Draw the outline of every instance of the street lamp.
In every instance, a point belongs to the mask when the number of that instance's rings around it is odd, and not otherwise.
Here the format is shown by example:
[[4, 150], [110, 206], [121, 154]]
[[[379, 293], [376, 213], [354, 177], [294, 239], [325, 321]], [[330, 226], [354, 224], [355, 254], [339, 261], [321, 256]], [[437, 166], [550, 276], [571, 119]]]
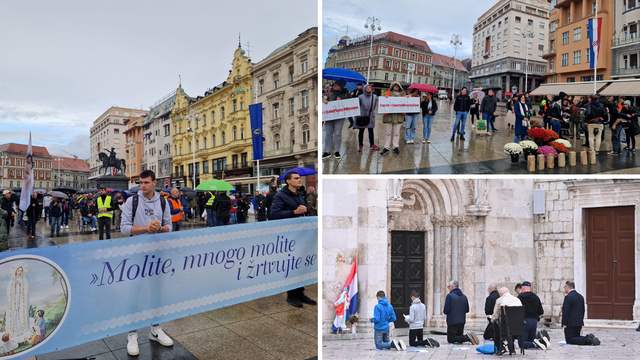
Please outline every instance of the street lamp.
[[54, 158], [58, 163], [58, 185], [61, 185], [60, 170], [60, 164], [63, 159], [59, 156], [54, 157]]
[[528, 89], [528, 54], [529, 56], [527, 37], [532, 38], [534, 37], [534, 33], [531, 29], [525, 28], [526, 29], [522, 32], [522, 36], [525, 42], [526, 49], [525, 74], [525, 89], [524, 93], [526, 93]]
[[454, 57], [453, 66], [453, 72], [452, 91], [451, 96], [453, 97], [455, 94], [455, 75], [456, 67], [457, 47], [458, 45], [462, 45], [462, 40], [461, 36], [457, 34], [453, 34], [450, 43], [454, 45], [455, 47]]
[[[127, 167], [129, 171], [129, 180], [131, 183], [132, 179], [132, 168], [131, 164], [133, 156], [131, 151], [127, 149], [126, 152], [126, 153], [131, 155], [129, 157], [128, 155], [129, 164], [128, 162]], [[137, 143], [132, 141], [133, 142], [127, 142], [126, 141], [125, 146], [128, 147], [135, 145]]]
[[[191, 150], [193, 154], [193, 161], [192, 165], [193, 177], [193, 182], [192, 186], [195, 190], [196, 185], [195, 184], [196, 171], [195, 166], [195, 133], [194, 128], [188, 126], [187, 131], [192, 133], [192, 146]], [[189, 122], [192, 120], [196, 121], [200, 121], [201, 118], [198, 112], [197, 106], [188, 109], [188, 115], [184, 118]]]
[[1, 153], [0, 156], [0, 161], [2, 161], [2, 178], [0, 187], [4, 188], [4, 179], [5, 175], [4, 170], [5, 161], [9, 158], [5, 153]]
[[368, 17], [364, 26], [366, 28], [372, 27], [371, 28], [370, 50], [369, 53], [368, 69], [367, 74], [367, 85], [370, 81], [370, 71], [372, 60], [372, 52], [373, 34], [376, 29], [376, 27], [379, 32], [381, 29], [380, 24], [380, 20], [375, 18], [376, 17]]

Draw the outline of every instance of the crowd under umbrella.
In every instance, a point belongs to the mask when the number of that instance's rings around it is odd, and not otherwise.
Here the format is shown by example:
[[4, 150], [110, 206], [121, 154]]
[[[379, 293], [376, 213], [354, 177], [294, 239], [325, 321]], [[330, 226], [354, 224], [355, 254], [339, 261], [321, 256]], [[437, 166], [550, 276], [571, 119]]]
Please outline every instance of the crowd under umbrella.
[[299, 168], [294, 168], [289, 170], [282, 174], [279, 178], [279, 180], [284, 180], [286, 174], [291, 172], [295, 172], [299, 174], [301, 177], [304, 176], [313, 175], [318, 173], [316, 170], [304, 167], [297, 167]]
[[12, 190], [11, 188], [12, 192], [21, 192], [22, 188], [20, 187], [14, 187]]
[[196, 190], [209, 191], [228, 191], [235, 190], [232, 184], [228, 183], [228, 182], [216, 179], [212, 179], [203, 182], [196, 187]]
[[59, 191], [67, 193], [75, 193], [77, 190], [74, 188], [68, 185], [66, 185], [62, 184], [64, 185], [59, 185], [53, 188], [52, 190], [57, 191]]
[[45, 190], [41, 189], [35, 189], [34, 192], [36, 193], [45, 194], [46, 192]]
[[495, 85], [492, 85], [485, 87], [481, 89], [485, 94], [486, 92], [487, 94], [488, 90], [493, 90], [494, 92], [502, 90], [502, 87]]
[[89, 188], [88, 193], [94, 194], [99, 192], [99, 189], [95, 189], [94, 187], [94, 189], [90, 189]]
[[474, 96], [475, 95], [480, 103], [485, 95], [485, 93], [481, 90], [473, 90], [469, 95], [472, 99]]
[[139, 191], [140, 191], [141, 187], [140, 189], [140, 186], [135, 186], [129, 189], [129, 191], [133, 193], [135, 193]]
[[416, 83], [409, 86], [408, 90], [418, 89], [420, 92], [437, 93], [438, 93], [438, 89], [434, 86], [429, 84]]
[[58, 198], [67, 199], [69, 198], [69, 196], [63, 192], [59, 191], [52, 191], [54, 190], [47, 192], [47, 195], [54, 196]]

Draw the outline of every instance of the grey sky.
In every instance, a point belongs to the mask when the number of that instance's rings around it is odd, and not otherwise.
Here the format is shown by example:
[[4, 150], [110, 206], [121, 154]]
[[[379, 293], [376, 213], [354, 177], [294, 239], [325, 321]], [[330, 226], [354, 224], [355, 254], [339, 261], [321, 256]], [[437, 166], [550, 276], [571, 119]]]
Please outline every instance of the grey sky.
[[382, 30], [373, 34], [391, 31], [427, 41], [432, 51], [453, 57], [455, 48], [450, 42], [452, 34], [462, 35], [463, 46], [458, 46], [458, 59], [471, 58], [472, 50], [473, 26], [481, 15], [500, 0], [445, 0], [407, 1], [370, 0], [364, 1], [324, 0], [322, 7], [323, 36], [322, 45], [323, 60], [326, 60], [326, 55], [331, 46], [336, 45], [336, 37], [340, 38], [346, 34], [348, 24], [349, 31], [348, 35], [352, 38], [370, 34], [370, 29], [365, 29], [364, 25], [368, 17], [374, 16], [380, 19]]
[[140, 1], [25, 0], [21, 1], [3, 1], [0, 13], [0, 42], [3, 54], [0, 58], [0, 142], [28, 143], [28, 130], [32, 131], [34, 145], [46, 146], [52, 154], [68, 156], [60, 150], [65, 150], [84, 158], [89, 158], [89, 130], [94, 120], [110, 107], [117, 106], [147, 109], [157, 100], [177, 88], [180, 73], [184, 90], [191, 96], [202, 95], [204, 91], [226, 80], [234, 52], [238, 45], [238, 32], [242, 33], [243, 49], [248, 40], [251, 45], [250, 54], [253, 62], [259, 62], [272, 51], [318, 23], [317, 0], [227, 1], [170, 1], [166, 0]]

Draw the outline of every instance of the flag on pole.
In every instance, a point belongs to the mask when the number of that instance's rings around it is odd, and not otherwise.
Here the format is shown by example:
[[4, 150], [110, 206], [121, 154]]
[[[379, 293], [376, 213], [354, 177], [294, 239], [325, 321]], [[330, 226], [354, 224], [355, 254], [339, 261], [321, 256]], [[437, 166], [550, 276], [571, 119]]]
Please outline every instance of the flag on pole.
[[357, 269], [358, 255], [356, 254], [355, 260], [348, 278], [338, 298], [334, 304], [334, 308], [336, 309], [336, 316], [332, 328], [334, 333], [342, 334], [343, 330], [346, 326], [346, 321], [358, 311], [358, 288]]
[[594, 30], [594, 19], [589, 19], [588, 22], [589, 33], [590, 45], [590, 69], [594, 69], [597, 63], [599, 52], [600, 46], [602, 22], [602, 18], [597, 18], [597, 26]]
[[27, 210], [30, 204], [31, 198], [33, 194], [34, 188], [34, 177], [33, 170], [34, 164], [33, 160], [32, 147], [31, 132], [29, 136], [29, 141], [25, 163], [23, 178], [22, 190], [20, 200], [20, 204], [19, 208], [23, 211]]
[[262, 124], [263, 120], [262, 111], [262, 103], [258, 103], [249, 106], [253, 148], [253, 160], [263, 160], [263, 143]]

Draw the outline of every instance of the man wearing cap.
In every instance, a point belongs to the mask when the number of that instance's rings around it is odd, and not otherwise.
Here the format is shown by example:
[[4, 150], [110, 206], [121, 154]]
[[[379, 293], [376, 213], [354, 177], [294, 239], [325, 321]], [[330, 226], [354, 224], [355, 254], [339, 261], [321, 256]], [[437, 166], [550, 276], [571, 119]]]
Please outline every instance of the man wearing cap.
[[88, 199], [85, 204], [81, 206], [80, 211], [82, 217], [84, 221], [91, 224], [91, 231], [97, 231], [96, 225], [97, 227], [97, 219], [95, 215], [97, 212], [97, 210], [92, 199]]
[[[334, 154], [335, 158], [341, 158], [340, 149], [342, 137], [342, 130], [345, 119], [340, 119], [324, 122], [323, 120], [323, 125], [325, 130], [324, 149], [322, 156], [323, 159], [330, 157], [332, 145], [334, 145]], [[349, 92], [345, 89], [346, 81], [342, 79], [337, 81], [333, 84], [332, 89], [324, 103], [324, 104], [328, 104], [328, 102], [342, 100], [350, 98]]]
[[539, 347], [549, 349], [551, 345], [547, 335], [545, 330], [540, 340], [536, 338], [536, 331], [539, 317], [544, 313], [539, 297], [531, 290], [531, 282], [525, 280], [522, 284], [522, 291], [518, 297], [524, 307], [524, 340], [520, 347], [526, 348], [524, 349]]
[[15, 216], [15, 213], [12, 206], [11, 195], [11, 190], [4, 190], [3, 193], [3, 197], [1, 201], [0, 202], [0, 207], [7, 212], [9, 216], [5, 218], [7, 233], [9, 233], [10, 227], [10, 225], [12, 221]]
[[106, 188], [103, 186], [99, 186], [99, 195], [96, 200], [98, 211], [98, 220], [99, 240], [103, 240], [105, 231], [106, 231], [106, 239], [111, 239], [110, 234], [111, 228], [111, 224], [113, 216], [114, 210], [116, 207], [114, 200], [110, 195], [107, 195]]

